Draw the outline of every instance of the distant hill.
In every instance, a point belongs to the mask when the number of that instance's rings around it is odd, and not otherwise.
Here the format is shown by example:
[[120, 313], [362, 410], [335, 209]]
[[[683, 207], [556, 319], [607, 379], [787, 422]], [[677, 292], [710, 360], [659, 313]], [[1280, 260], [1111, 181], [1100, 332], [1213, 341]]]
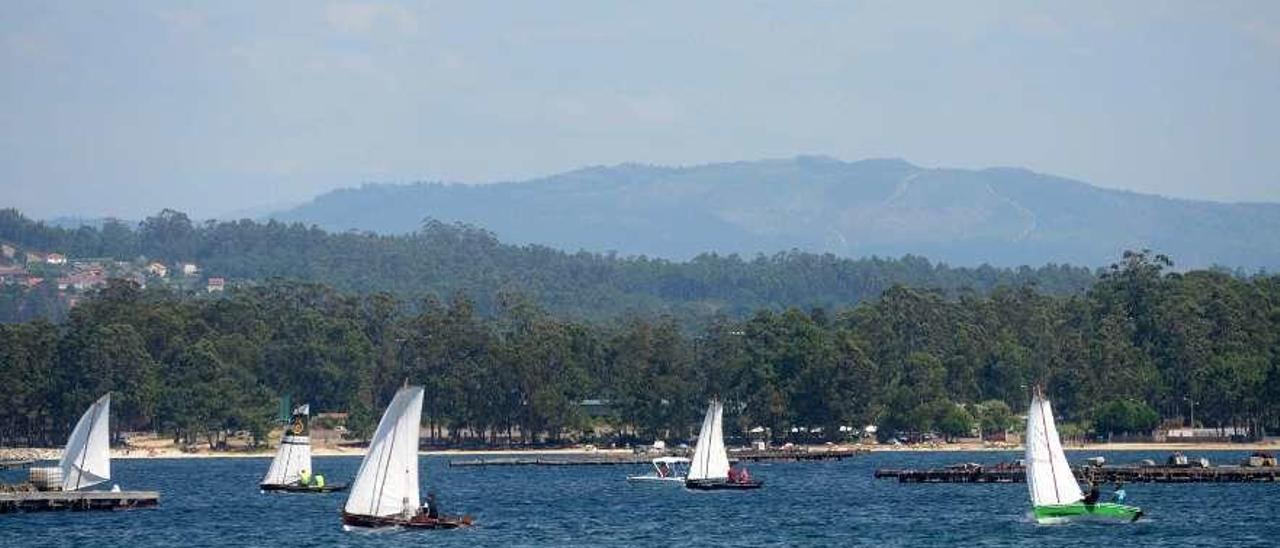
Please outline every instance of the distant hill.
[[278, 220], [303, 222], [338, 231], [354, 229], [393, 234], [413, 232], [428, 218], [479, 225], [511, 243], [536, 243], [573, 251], [580, 249], [683, 259], [705, 252], [753, 254], [795, 249], [853, 257], [915, 254], [957, 265], [1015, 265], [1057, 263], [1097, 266], [1112, 263], [1125, 249], [1149, 248], [1176, 258], [1179, 268], [1219, 265], [1251, 270], [1280, 268], [1280, 204], [1233, 204], [1175, 199], [1100, 188], [1082, 182], [1010, 168], [971, 170], [922, 168], [900, 160], [841, 161], [824, 157], [799, 157], [792, 159], [713, 164], [679, 168], [627, 164], [611, 167], [592, 167], [529, 181], [476, 185], [425, 183], [404, 185], [374, 184], [331, 192], [302, 205], [270, 216]]

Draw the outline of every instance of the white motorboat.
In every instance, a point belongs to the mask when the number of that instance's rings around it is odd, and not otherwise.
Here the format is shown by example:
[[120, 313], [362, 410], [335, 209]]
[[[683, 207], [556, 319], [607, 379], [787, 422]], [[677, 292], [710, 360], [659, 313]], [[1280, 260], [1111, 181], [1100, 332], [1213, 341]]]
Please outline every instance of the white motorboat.
[[627, 476], [628, 481], [654, 481], [684, 483], [687, 475], [690, 459], [682, 457], [663, 456], [653, 459], [652, 464], [654, 471], [648, 475]]

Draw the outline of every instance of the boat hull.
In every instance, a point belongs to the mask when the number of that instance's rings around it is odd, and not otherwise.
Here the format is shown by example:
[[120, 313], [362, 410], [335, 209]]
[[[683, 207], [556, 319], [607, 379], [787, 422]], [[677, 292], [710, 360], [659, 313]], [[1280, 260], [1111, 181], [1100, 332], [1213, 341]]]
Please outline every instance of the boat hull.
[[1081, 502], [1071, 504], [1057, 505], [1045, 505], [1033, 507], [1033, 513], [1036, 521], [1042, 523], [1051, 523], [1084, 519], [1125, 522], [1132, 522], [1137, 520], [1143, 515], [1143, 511], [1137, 507], [1114, 503], [1099, 503], [1090, 505]]
[[337, 492], [346, 490], [347, 485], [343, 484], [338, 484], [326, 485], [322, 487], [312, 486], [290, 485], [268, 484], [260, 484], [260, 490], [264, 492], [280, 492], [303, 493], [324, 493]]
[[763, 480], [751, 480], [744, 482], [730, 482], [726, 480], [686, 480], [685, 485], [686, 489], [699, 490], [746, 490], [757, 489], [763, 486]]
[[455, 529], [469, 527], [474, 523], [470, 516], [441, 516], [432, 518], [424, 514], [420, 514], [408, 519], [397, 517], [384, 517], [359, 515], [342, 512], [342, 524], [348, 527], [371, 528], [390, 528], [395, 527], [415, 529]]

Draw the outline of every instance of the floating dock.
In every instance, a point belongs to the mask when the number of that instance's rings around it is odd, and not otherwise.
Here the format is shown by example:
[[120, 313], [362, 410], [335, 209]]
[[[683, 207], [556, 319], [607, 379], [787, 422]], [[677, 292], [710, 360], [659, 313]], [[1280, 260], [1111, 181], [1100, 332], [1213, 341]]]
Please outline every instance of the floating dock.
[[[454, 467], [499, 466], [585, 466], [608, 465], [649, 465], [657, 455], [642, 455], [594, 456], [589, 455], [548, 455], [536, 457], [509, 457], [481, 458], [449, 461], [449, 466]], [[729, 454], [730, 462], [795, 461], [842, 460], [865, 452], [865, 450], [797, 451], [778, 451], [736, 451]]]
[[[1280, 467], [1251, 467], [1229, 466], [1207, 467], [1129, 466], [1073, 466], [1073, 474], [1081, 481], [1091, 480], [1106, 483], [1122, 482], [1129, 483], [1227, 483], [1272, 482], [1280, 481]], [[873, 475], [877, 478], [895, 478], [902, 483], [1022, 483], [1026, 482], [1025, 471], [1022, 467], [1008, 465], [987, 467], [952, 467], [936, 469], [877, 469]]]
[[0, 492], [0, 513], [70, 510], [75, 511], [98, 510], [119, 510], [154, 507], [159, 504], [159, 493], [152, 491], [73, 491], [69, 492], [53, 491], [32, 491], [28, 492]]

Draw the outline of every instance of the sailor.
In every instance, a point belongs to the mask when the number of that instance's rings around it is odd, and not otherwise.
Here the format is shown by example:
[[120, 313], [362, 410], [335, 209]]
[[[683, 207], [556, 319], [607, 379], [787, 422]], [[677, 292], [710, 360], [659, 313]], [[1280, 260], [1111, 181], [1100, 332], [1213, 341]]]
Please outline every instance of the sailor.
[[439, 516], [438, 511], [438, 507], [435, 491], [429, 491], [427, 498], [427, 516], [431, 519], [438, 519]]
[[1116, 503], [1123, 503], [1127, 495], [1123, 487], [1123, 482], [1117, 482], [1113, 494], [1113, 501]]
[[304, 486], [308, 486], [311, 481], [311, 474], [308, 470], [304, 469], [299, 472], [300, 481], [299, 479], [300, 485]]
[[739, 472], [738, 477], [738, 481], [741, 483], [750, 483], [750, 476], [748, 470], [744, 467], [742, 467]]
[[1088, 494], [1084, 497], [1083, 501], [1085, 505], [1089, 505], [1091, 506], [1097, 503], [1101, 496], [1101, 491], [1096, 481], [1090, 479], [1089, 485], [1090, 489]]
[[325, 485], [325, 480], [323, 475], [317, 474], [313, 477], [314, 481], [314, 486], [318, 488], [323, 488]]

